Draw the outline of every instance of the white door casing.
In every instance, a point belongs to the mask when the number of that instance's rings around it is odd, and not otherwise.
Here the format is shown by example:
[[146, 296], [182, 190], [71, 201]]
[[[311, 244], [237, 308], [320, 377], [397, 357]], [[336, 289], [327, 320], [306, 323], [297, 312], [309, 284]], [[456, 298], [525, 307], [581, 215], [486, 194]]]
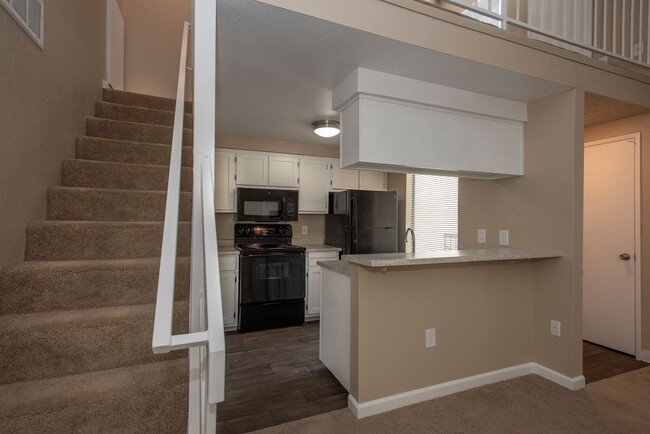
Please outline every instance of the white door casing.
[[113, 89], [124, 90], [124, 19], [116, 0], [107, 0], [106, 50], [106, 82], [110, 84]]
[[[640, 204], [640, 135], [620, 137], [585, 144], [584, 180], [583, 301], [583, 339], [630, 354], [640, 356], [640, 268]], [[629, 261], [618, 256], [630, 254]]]

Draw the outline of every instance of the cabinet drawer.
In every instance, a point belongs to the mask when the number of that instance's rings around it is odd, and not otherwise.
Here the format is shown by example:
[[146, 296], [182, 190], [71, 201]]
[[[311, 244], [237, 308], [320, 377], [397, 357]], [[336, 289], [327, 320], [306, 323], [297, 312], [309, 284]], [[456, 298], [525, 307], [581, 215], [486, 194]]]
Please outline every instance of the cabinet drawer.
[[236, 269], [236, 265], [238, 257], [239, 256], [233, 255], [219, 255], [219, 269], [224, 271], [226, 270], [230, 270], [234, 271]]
[[318, 252], [308, 253], [308, 266], [317, 266], [317, 261], [332, 260], [339, 260], [339, 253], [336, 251], [329, 252]]

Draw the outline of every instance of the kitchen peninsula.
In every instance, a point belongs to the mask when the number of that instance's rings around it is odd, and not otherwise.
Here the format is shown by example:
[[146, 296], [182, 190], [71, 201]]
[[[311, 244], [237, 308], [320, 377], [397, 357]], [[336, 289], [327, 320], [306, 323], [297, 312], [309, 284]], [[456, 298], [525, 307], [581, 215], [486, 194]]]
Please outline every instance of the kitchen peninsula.
[[344, 256], [341, 261], [322, 261], [321, 343], [320, 358], [349, 391], [349, 406], [359, 418], [484, 384], [531, 373], [537, 373], [553, 380], [566, 379], [568, 388], [581, 388], [581, 378], [571, 379], [535, 363], [533, 340], [535, 273], [539, 264], [562, 260], [562, 252], [554, 250], [534, 250], [502, 248], [434, 252], [361, 255]]

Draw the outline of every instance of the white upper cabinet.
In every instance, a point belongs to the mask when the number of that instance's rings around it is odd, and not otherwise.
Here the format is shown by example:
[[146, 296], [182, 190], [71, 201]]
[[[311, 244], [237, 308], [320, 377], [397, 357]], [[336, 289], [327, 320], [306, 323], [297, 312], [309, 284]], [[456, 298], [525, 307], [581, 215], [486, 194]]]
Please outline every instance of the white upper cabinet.
[[523, 130], [527, 115], [527, 107], [525, 103], [359, 68], [333, 90], [333, 105], [341, 114], [341, 165], [349, 169], [372, 170], [407, 173], [422, 173], [484, 179], [494, 179], [523, 175]]
[[214, 190], [215, 194], [215, 212], [227, 212], [231, 213], [236, 211], [236, 203], [235, 199], [236, 185], [236, 153], [229, 151], [215, 150], [215, 186]]
[[237, 152], [237, 185], [254, 186], [268, 186], [268, 154], [259, 152]]
[[387, 174], [384, 172], [371, 171], [359, 170], [359, 180], [358, 182], [359, 186], [359, 190], [364, 190], [387, 191]]
[[336, 190], [354, 190], [359, 189], [359, 175], [357, 170], [344, 169], [340, 168], [340, 159], [334, 159], [331, 164], [331, 189]]
[[268, 158], [268, 185], [273, 187], [298, 188], [299, 169], [298, 166], [299, 158], [294, 156], [282, 155], [275, 155], [271, 154]]
[[299, 162], [300, 166], [299, 197], [299, 213], [326, 214], [328, 210], [329, 172], [328, 174], [329, 159], [321, 158], [300, 158]]

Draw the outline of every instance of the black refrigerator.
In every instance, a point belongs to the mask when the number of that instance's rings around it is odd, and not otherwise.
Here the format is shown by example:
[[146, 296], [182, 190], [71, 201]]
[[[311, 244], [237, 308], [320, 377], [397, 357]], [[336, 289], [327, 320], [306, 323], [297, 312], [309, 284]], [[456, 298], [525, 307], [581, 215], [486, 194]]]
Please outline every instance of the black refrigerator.
[[397, 191], [380, 191], [349, 190], [338, 192], [329, 193], [329, 210], [326, 220], [325, 243], [342, 249], [341, 254], [396, 253], [398, 242], [397, 224], [398, 218], [398, 208]]

